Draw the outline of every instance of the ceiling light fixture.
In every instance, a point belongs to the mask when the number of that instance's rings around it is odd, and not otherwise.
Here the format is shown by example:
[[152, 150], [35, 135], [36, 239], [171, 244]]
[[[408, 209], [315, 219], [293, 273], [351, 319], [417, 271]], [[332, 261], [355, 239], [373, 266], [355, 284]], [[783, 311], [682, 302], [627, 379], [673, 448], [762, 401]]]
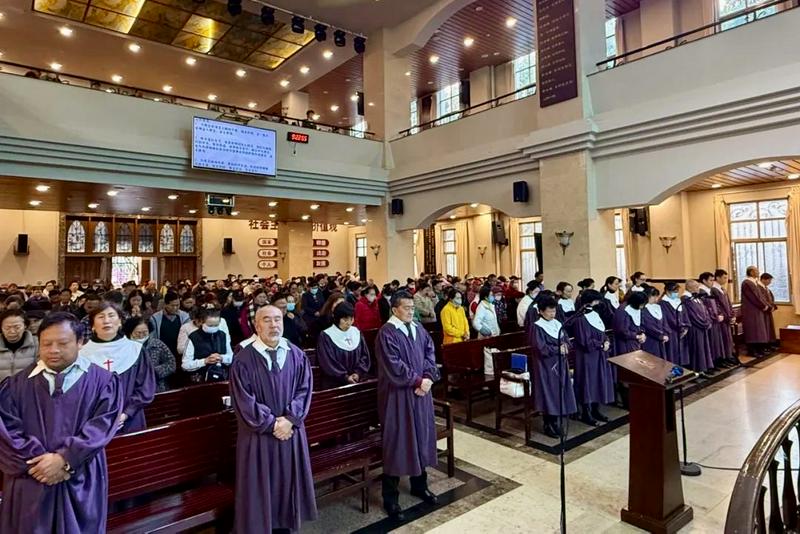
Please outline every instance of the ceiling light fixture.
[[112, 81], [115, 83], [120, 83], [123, 81], [123, 77], [122, 76], [117, 74], [113, 74], [111, 77]]
[[275, 24], [275, 9], [271, 7], [267, 6], [263, 6], [261, 9], [261, 14], [260, 16], [262, 24], [269, 26]]
[[278, 204], [278, 202], [276, 201], [270, 201], [268, 204], [269, 207], [273, 208], [277, 206]]
[[67, 26], [63, 26], [59, 28], [59, 32], [62, 36], [67, 37], [71, 37], [73, 34], [73, 29]]
[[473, 208], [473, 209], [478, 207], [480, 205], [477, 203], [474, 203], [470, 204], [470, 207]]
[[323, 24], [319, 23], [314, 26], [315, 39], [319, 42], [323, 42], [327, 40], [327, 31], [328, 27]]
[[279, 82], [279, 84], [280, 86], [285, 88], [289, 86], [290, 83], [289, 80], [284, 79]]
[[506, 27], [510, 29], [511, 28], [512, 28], [516, 25], [517, 21], [517, 19], [513, 17], [508, 17], [505, 22]]
[[141, 208], [141, 211], [145, 212], [149, 212], [151, 209], [150, 207], [146, 206]]
[[800, 173], [792, 173], [787, 176], [787, 179], [792, 180], [794, 180], [800, 178]]
[[128, 44], [128, 50], [134, 53], [138, 53], [141, 49], [141, 46], [137, 43], [133, 42]]
[[711, 186], [712, 189], [717, 189], [722, 187], [722, 184], [716, 183]]
[[350, 225], [350, 222], [345, 221], [343, 224], [346, 225]]
[[337, 105], [332, 105], [330, 108], [332, 112], [335, 112], [339, 110], [339, 106]]
[[110, 190], [107, 192], [107, 196], [112, 197], [116, 197], [119, 193], [119, 191], [114, 190]]
[[456, 219], [456, 215], [450, 215], [449, 219], [450, 218], [452, 220]]
[[36, 207], [40, 205], [41, 205], [42, 201], [38, 200], [32, 200], [28, 203], [32, 206]]
[[305, 21], [302, 17], [294, 15], [291, 20], [291, 28], [293, 33], [304, 34], [305, 32]]
[[375, 106], [374, 102], [369, 102], [368, 105], [369, 107], [373, 107]]
[[438, 63], [439, 59], [440, 59], [439, 56], [434, 54], [429, 57], [429, 62], [434, 65]]
[[37, 185], [35, 189], [39, 192], [47, 192], [50, 190], [50, 186], [46, 185]]
[[248, 104], [248, 108], [251, 109], [255, 109], [257, 107], [257, 103], [255, 102], [249, 102]]
[[346, 33], [341, 30], [336, 30], [333, 35], [334, 35], [334, 42], [335, 46], [340, 47], [346, 47]]
[[218, 96], [215, 94], [212, 93], [208, 95], [208, 100], [212, 101], [212, 102], [217, 100]]
[[236, 72], [236, 76], [240, 78], [244, 78], [247, 74], [247, 71], [243, 69], [237, 69]]
[[269, 216], [269, 218], [276, 218], [276, 214], [274, 213], [270, 213]]
[[187, 213], [192, 214], [196, 214], [198, 210], [196, 209], [191, 209], [187, 211], [189, 212]]
[[358, 102], [359, 98], [359, 95], [357, 94], [355, 94], [350, 97], [350, 100], [354, 102]]
[[310, 219], [310, 216], [305, 214], [301, 216], [301, 219], [304, 221], [306, 221]]
[[193, 57], [190, 56], [185, 59], [185, 63], [190, 66], [192, 66], [196, 65], [197, 61], [198, 60], [194, 57]]
[[354, 208], [353, 207], [349, 207], [344, 210], [349, 213], [350, 213], [354, 211]]
[[314, 204], [310, 205], [310, 207], [311, 210], [315, 210], [319, 209], [320, 205], [318, 204]]
[[463, 42], [464, 46], [468, 48], [472, 46], [474, 43], [474, 39], [471, 37], [466, 37]]
[[410, 71], [406, 71], [405, 74], [405, 76], [410, 76], [411, 74], [411, 72]]
[[173, 90], [173, 86], [167, 84], [163, 86], [162, 89], [165, 93], [169, 93]]
[[329, 60], [333, 57], [334, 53], [330, 50], [325, 50], [322, 55], [324, 59]]
[[320, 115], [318, 114], [314, 114], [312, 117], [314, 121], [318, 121], [320, 119]]
[[54, 62], [50, 63], [50, 68], [55, 71], [59, 71], [62, 69], [63, 65], [57, 62]]
[[171, 200], [176, 200], [178, 199], [178, 195], [174, 194], [170, 194], [172, 195], [168, 195], [168, 199]]
[[763, 169], [768, 169], [772, 167], [773, 166], [773, 162], [768, 161], [766, 162], [762, 162], [758, 164], [758, 168], [759, 167]]
[[357, 54], [364, 54], [366, 50], [366, 39], [360, 36], [356, 36], [353, 40], [354, 50]]
[[90, 203], [89, 205], [88, 203], [88, 208], [91, 209], [95, 209], [99, 207], [99, 204], [97, 203]]
[[309, 67], [304, 65], [299, 68], [299, 72], [304, 75], [308, 74], [310, 72], [310, 68]]

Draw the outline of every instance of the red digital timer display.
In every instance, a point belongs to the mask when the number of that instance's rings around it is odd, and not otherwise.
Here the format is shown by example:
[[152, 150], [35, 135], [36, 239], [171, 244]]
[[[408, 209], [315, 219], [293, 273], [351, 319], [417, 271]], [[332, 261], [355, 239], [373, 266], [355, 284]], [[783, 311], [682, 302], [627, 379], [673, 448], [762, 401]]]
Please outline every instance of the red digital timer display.
[[309, 135], [304, 133], [288, 132], [287, 135], [287, 140], [290, 142], [308, 144], [309, 140]]

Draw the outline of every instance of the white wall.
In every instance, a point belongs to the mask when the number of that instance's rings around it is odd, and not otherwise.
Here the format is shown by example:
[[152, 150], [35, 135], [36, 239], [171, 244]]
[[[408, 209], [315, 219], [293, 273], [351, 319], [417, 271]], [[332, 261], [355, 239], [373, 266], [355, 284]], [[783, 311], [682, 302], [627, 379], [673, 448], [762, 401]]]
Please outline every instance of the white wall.
[[[51, 211], [21, 210], [11, 210], [1, 209], [0, 216], [2, 223], [0, 230], [0, 281], [5, 283], [12, 282], [19, 284], [35, 284], [58, 278], [58, 260], [59, 212]], [[22, 233], [28, 234], [30, 254], [26, 256], [13, 255], [18, 235]]]

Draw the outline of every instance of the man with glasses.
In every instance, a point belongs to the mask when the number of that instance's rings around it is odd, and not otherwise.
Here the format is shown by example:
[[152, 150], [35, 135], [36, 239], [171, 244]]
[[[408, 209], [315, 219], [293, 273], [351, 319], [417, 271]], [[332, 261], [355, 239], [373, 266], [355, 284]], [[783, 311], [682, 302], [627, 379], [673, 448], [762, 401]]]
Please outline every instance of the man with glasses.
[[0, 336], [0, 381], [12, 375], [31, 364], [35, 361], [38, 348], [37, 338], [30, 332], [26, 330], [26, 313], [20, 309], [10, 309], [0, 314], [0, 328], [2, 332]]
[[392, 520], [399, 521], [405, 520], [399, 505], [398, 485], [401, 476], [410, 476], [411, 494], [429, 504], [434, 505], [438, 503], [438, 497], [428, 489], [426, 467], [437, 466], [436, 431], [431, 390], [433, 383], [439, 379], [439, 372], [436, 365], [433, 341], [428, 333], [420, 324], [414, 322], [414, 297], [406, 291], [402, 290], [393, 294], [391, 300], [391, 316], [388, 321], [379, 331], [376, 342], [378, 369], [378, 387], [379, 411], [382, 427], [383, 473], [382, 490], [385, 511]]

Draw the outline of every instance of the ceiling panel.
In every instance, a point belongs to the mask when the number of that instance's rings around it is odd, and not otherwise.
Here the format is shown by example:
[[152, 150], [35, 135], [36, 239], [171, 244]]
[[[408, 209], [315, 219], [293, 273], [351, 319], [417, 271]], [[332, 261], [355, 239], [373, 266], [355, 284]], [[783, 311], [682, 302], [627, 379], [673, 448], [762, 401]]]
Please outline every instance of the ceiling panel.
[[[695, 191], [731, 187], [736, 187], [769, 183], [784, 182], [788, 180], [800, 179], [800, 160], [781, 160], [770, 162], [770, 167], [765, 168], [756, 163], [750, 165], [728, 170], [705, 179], [689, 187], [688, 191]], [[712, 187], [716, 185], [721, 187]]]
[[618, 17], [635, 10], [639, 9], [640, 5], [640, 0], [606, 0], [606, 13], [607, 17]]

